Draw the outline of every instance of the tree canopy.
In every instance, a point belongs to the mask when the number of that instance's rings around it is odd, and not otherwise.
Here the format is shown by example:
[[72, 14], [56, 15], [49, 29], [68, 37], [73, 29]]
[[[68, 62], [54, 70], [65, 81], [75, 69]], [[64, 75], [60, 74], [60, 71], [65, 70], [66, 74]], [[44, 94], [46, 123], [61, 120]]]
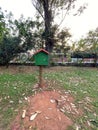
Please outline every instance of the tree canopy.
[[30, 19], [24, 19], [22, 16], [19, 20], [15, 20], [13, 17], [12, 13], [8, 13], [5, 11], [4, 13], [0, 8], [0, 64], [8, 64], [11, 59], [12, 61], [12, 57], [13, 58], [18, 54], [22, 52], [26, 52], [28, 50], [33, 48], [36, 43], [34, 43], [35, 36], [34, 38], [33, 36], [34, 34], [32, 32], [33, 29], [36, 23], [37, 22], [35, 22]]
[[[66, 15], [70, 10], [75, 8], [75, 2], [78, 0], [32, 0], [33, 5], [41, 16], [43, 18], [44, 22], [44, 33], [43, 31], [45, 41], [46, 51], [47, 49], [50, 53], [53, 49], [54, 43], [54, 34], [52, 32], [53, 23], [55, 16], [59, 14], [60, 13], [62, 12], [60, 11], [64, 11], [64, 16], [62, 20], [61, 19], [61, 23], [62, 21]], [[80, 12], [84, 11], [82, 10], [85, 9], [85, 6], [82, 7], [82, 6], [77, 10]]]

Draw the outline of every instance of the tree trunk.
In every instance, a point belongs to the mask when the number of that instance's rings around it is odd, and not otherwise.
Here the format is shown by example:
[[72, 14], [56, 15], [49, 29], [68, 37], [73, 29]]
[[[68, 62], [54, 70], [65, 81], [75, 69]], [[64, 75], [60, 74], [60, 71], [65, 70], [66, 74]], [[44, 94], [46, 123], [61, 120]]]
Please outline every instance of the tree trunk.
[[52, 12], [49, 8], [49, 4], [48, 0], [46, 0], [43, 2], [44, 14], [45, 25], [45, 29], [44, 34], [45, 32], [45, 38], [44, 36], [45, 40], [45, 47], [47, 51], [52, 52], [53, 48], [53, 44], [54, 46], [53, 41], [52, 36], [53, 38], [51, 31], [52, 33], [51, 29], [52, 25]]
[[97, 67], [97, 54], [95, 52], [94, 63], [94, 67]]

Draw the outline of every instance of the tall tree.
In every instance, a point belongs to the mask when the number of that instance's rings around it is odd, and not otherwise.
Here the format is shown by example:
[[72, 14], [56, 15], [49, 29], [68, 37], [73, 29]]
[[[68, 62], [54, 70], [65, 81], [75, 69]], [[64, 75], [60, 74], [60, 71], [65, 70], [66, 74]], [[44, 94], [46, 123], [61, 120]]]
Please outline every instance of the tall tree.
[[88, 45], [89, 52], [93, 54], [94, 56], [95, 67], [97, 65], [98, 55], [98, 28], [97, 28], [94, 30], [89, 31], [86, 38], [85, 39], [87, 47]]
[[43, 30], [43, 23], [38, 20], [38, 19], [34, 21], [33, 22], [31, 18], [25, 19], [24, 20], [23, 15], [19, 20], [15, 20], [15, 24], [16, 30], [17, 33], [16, 33], [19, 37], [20, 38], [23, 45], [24, 51], [29, 50], [27, 49], [32, 49], [32, 48], [34, 49], [39, 48], [40, 45], [42, 48], [43, 44], [42, 34]]
[[74, 51], [85, 51], [86, 50], [87, 52], [88, 47], [86, 43], [86, 39], [85, 38], [81, 38], [80, 40], [76, 42], [76, 50]]
[[58, 31], [56, 33], [56, 37], [55, 35], [56, 39], [54, 46], [56, 51], [57, 52], [64, 53], [66, 56], [66, 51], [67, 53], [69, 49], [70, 51], [70, 48], [68, 43], [69, 39], [70, 41], [71, 35], [69, 31], [69, 29], [65, 28], [62, 30], [60, 32], [58, 28]]
[[20, 45], [20, 39], [17, 37], [10, 37], [4, 36], [1, 43], [0, 44], [0, 64], [5, 65], [7, 65], [7, 67], [10, 61], [11, 60], [19, 53], [23, 50], [22, 49]]
[[85, 37], [80, 39], [77, 43], [77, 47], [75, 51], [77, 52], [75, 53], [79, 52], [80, 53], [85, 57], [85, 56], [89, 57], [89, 56], [94, 58], [95, 67], [97, 65], [98, 55], [98, 28], [94, 29], [96, 30], [90, 30]]
[[[64, 10], [65, 14], [66, 15], [68, 11], [75, 7], [75, 1], [78, 1], [76, 0], [32, 0], [32, 2], [34, 6], [38, 12], [42, 17], [44, 21], [45, 28], [44, 29], [43, 36], [45, 40], [46, 51], [47, 49], [50, 53], [52, 51], [54, 43], [54, 35], [51, 31], [53, 24], [54, 19], [55, 17], [58, 13], [59, 11], [59, 14], [61, 10]], [[82, 5], [78, 11], [81, 12], [82, 12], [82, 10], [86, 7], [82, 7]], [[62, 23], [62, 20], [61, 21]]]
[[15, 20], [13, 17], [12, 13], [8, 13], [5, 11], [4, 13], [0, 8], [0, 64], [4, 65], [8, 65], [8, 64], [10, 61], [11, 60], [18, 54], [22, 52], [25, 52], [33, 47], [34, 47], [34, 43], [33, 41], [35, 38], [33, 33], [32, 35], [32, 29], [33, 31], [36, 22], [35, 22], [30, 19], [23, 20], [25, 19], [22, 17], [21, 16], [20, 20]]
[[8, 33], [8, 29], [6, 28], [5, 15], [1, 8], [0, 9], [0, 42], [1, 42], [5, 34]]

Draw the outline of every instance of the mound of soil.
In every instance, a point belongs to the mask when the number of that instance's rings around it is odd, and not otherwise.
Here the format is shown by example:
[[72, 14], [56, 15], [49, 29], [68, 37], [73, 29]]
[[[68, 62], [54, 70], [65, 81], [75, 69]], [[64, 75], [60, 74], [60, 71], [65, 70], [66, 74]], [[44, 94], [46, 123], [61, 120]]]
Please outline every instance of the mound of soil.
[[73, 97], [71, 97], [69, 93], [66, 92], [62, 94], [60, 91], [40, 91], [42, 92], [38, 92], [33, 96], [26, 98], [28, 105], [21, 110], [18, 114], [16, 118], [13, 122], [11, 126], [11, 130], [65, 130], [74, 123], [72, 121], [68, 116], [67, 117], [65, 113], [71, 113], [76, 116], [77, 114], [78, 116], [81, 112], [78, 111], [76, 107], [74, 103], [73, 105], [74, 100]]

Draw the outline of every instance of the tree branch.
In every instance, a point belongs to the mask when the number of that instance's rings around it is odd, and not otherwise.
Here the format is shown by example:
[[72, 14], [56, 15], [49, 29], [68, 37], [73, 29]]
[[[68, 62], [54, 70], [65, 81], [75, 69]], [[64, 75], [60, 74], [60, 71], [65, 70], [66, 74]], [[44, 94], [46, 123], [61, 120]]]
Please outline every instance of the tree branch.
[[[38, 9], [36, 5], [37, 5], [36, 1], [32, 0], [32, 3], [35, 8], [44, 20], [45, 20], [45, 19], [40, 10], [41, 9]], [[35, 1], [35, 5], [34, 3]]]
[[59, 24], [57, 28], [62, 24], [67, 14], [70, 9], [71, 5], [71, 1], [66, 8], [66, 12], [64, 16]]

